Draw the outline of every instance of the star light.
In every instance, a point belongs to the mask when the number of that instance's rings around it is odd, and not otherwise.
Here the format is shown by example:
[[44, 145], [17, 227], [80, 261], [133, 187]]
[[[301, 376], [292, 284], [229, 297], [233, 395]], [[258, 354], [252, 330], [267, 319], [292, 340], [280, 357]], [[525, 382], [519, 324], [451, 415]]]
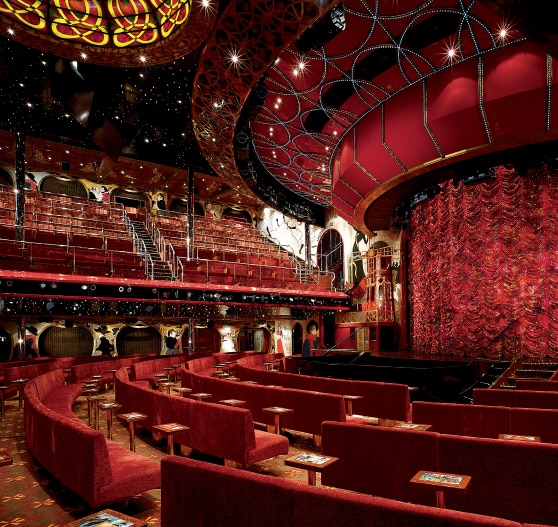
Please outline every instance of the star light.
[[307, 63], [302, 59], [300, 59], [296, 65], [295, 63], [295, 65], [292, 72], [294, 77], [301, 77], [306, 73], [307, 69]]
[[504, 22], [502, 22], [499, 26], [496, 32], [495, 36], [497, 40], [498, 40], [500, 44], [504, 44], [511, 36], [510, 34], [511, 32], [511, 27], [508, 23]]
[[459, 56], [459, 52], [458, 47], [454, 44], [450, 42], [449, 44], [445, 45], [444, 53], [444, 57], [443, 59], [445, 63], [452, 63], [458, 61], [460, 57]]

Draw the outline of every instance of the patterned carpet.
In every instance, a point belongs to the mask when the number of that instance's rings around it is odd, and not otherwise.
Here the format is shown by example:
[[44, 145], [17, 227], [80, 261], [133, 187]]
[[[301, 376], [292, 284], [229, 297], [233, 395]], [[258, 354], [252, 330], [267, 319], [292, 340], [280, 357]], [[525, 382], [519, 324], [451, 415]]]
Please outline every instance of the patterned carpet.
[[[5, 401], [5, 415], [0, 424], [0, 449], [8, 452], [13, 457], [13, 465], [0, 466], [0, 527], [60, 527], [95, 512], [88, 508], [86, 502], [59, 482], [35, 460], [28, 450], [24, 435], [23, 410], [19, 410], [17, 397]], [[301, 484], [307, 484], [307, 475], [305, 471], [284, 466], [284, 458], [303, 452], [313, 452], [310, 435], [296, 433], [291, 436], [290, 452], [288, 456], [281, 456], [252, 465], [249, 470], [271, 476], [289, 479]], [[145, 521], [150, 526], [160, 526], [160, 489], [132, 496], [126, 503], [114, 504], [110, 508]], [[136, 451], [153, 459], [160, 459], [166, 454], [166, 442], [155, 443], [150, 433], [140, 429], [136, 438]], [[129, 447], [128, 430], [115, 418], [113, 425], [113, 440], [125, 447]], [[85, 397], [79, 397], [74, 406], [74, 411], [87, 424], [87, 402]], [[105, 412], [101, 412], [100, 422], [102, 431], [106, 432]], [[222, 464], [222, 460], [197, 456], [205, 461]], [[104, 394], [109, 402], [114, 394], [110, 390]], [[318, 473], [316, 482], [320, 484]]]

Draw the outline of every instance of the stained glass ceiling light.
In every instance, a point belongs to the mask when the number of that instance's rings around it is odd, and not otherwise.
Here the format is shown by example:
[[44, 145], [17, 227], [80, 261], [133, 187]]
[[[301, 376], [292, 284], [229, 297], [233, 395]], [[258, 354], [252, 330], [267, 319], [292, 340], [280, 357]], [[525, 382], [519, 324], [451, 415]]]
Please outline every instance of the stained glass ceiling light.
[[167, 38], [177, 31], [189, 18], [192, 7], [192, 0], [56, 0], [47, 1], [19, 0], [4, 0], [0, 5], [0, 14], [41, 33], [71, 42], [99, 47], [126, 48], [154, 44]]

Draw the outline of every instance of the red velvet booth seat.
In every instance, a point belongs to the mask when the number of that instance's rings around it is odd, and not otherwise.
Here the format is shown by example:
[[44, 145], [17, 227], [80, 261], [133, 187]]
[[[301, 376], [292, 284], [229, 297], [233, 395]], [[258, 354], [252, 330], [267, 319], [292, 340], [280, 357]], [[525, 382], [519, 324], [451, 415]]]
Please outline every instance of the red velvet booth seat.
[[[56, 370], [37, 377], [26, 384], [24, 391], [25, 398], [24, 423], [28, 449], [52, 475], [77, 494], [87, 501], [90, 507], [97, 508], [120, 502], [135, 494], [160, 487], [160, 466], [158, 462], [131, 451], [105, 438], [103, 433], [88, 427], [80, 420], [71, 416], [63, 415], [54, 409], [59, 403], [63, 409], [79, 394], [79, 385], [64, 385], [64, 377], [61, 370]], [[47, 407], [42, 401], [48, 402], [51, 407]]]
[[510, 408], [510, 433], [520, 435], [536, 436], [540, 437], [541, 442], [558, 444], [558, 410], [539, 409], [531, 408]]
[[490, 405], [529, 408], [542, 408], [558, 410], [558, 392], [536, 391], [528, 390], [506, 389], [482, 389], [478, 388], [473, 390], [473, 404]]
[[161, 527], [206, 527], [210, 526], [229, 527], [315, 527], [332, 526], [355, 527], [520, 527], [519, 523], [492, 517], [412, 504], [333, 489], [298, 484], [271, 476], [242, 471], [174, 456], [166, 456], [161, 462], [162, 481], [161, 494]]
[[327, 456], [339, 457], [338, 461], [330, 466], [321, 475], [322, 484], [376, 496], [432, 506], [436, 505], [435, 494], [429, 487], [425, 489], [410, 483], [411, 478], [421, 469], [437, 469], [437, 450], [438, 434], [424, 432], [345, 423], [324, 422], [322, 426], [322, 453]]
[[277, 406], [293, 409], [293, 413], [281, 417], [281, 427], [320, 436], [321, 432], [321, 423], [326, 420], [345, 421], [346, 417], [343, 397], [339, 395], [255, 384], [249, 384], [201, 375], [182, 369], [182, 385], [191, 388], [196, 392], [212, 393], [212, 403], [224, 399], [235, 398], [246, 402], [246, 408], [250, 411], [255, 422], [273, 426], [274, 418], [272, 414], [263, 411], [263, 408]]
[[542, 380], [520, 379], [515, 379], [515, 387], [519, 390], [551, 391], [555, 391], [558, 392], [558, 382], [555, 380]]
[[466, 494], [446, 493], [446, 507], [472, 513], [496, 516], [524, 523], [558, 525], [558, 502], [556, 491], [558, 484], [558, 446], [554, 445], [528, 442], [440, 435], [438, 442], [438, 470], [450, 473], [471, 475], [471, 484]]
[[244, 380], [252, 380], [262, 384], [274, 384], [288, 388], [342, 395], [360, 395], [363, 399], [353, 400], [353, 413], [362, 415], [407, 421], [411, 418], [409, 390], [407, 386], [402, 384], [351, 380], [327, 378], [274, 371], [266, 371], [260, 368], [242, 366], [244, 361], [238, 361], [240, 365], [235, 368], [235, 375]]
[[429, 402], [417, 401], [412, 404], [412, 419], [414, 423], [427, 424], [432, 425], [429, 431], [450, 434], [479, 437], [498, 438], [499, 434], [511, 433], [510, 407]]
[[147, 420], [141, 421], [140, 425], [156, 433], [154, 425], [175, 422], [188, 426], [188, 430], [174, 434], [174, 441], [188, 448], [225, 459], [226, 464], [246, 466], [275, 456], [287, 454], [289, 446], [287, 437], [256, 430], [249, 409], [231, 407], [220, 404], [205, 403], [157, 391], [136, 382], [127, 381], [125, 370], [118, 370], [116, 380], [116, 401], [122, 405], [121, 413], [138, 411], [147, 415]]
[[71, 366], [70, 381], [73, 383], [80, 383], [91, 379], [95, 375], [99, 375], [103, 376], [98, 381], [99, 386], [113, 384], [113, 374], [110, 370], [118, 369], [122, 367], [130, 366], [140, 359], [136, 357], [109, 358], [100, 356], [102, 357], [93, 357], [94, 360], [85, 363]]
[[23, 364], [16, 366], [9, 366], [9, 362], [6, 366], [4, 373], [4, 377], [3, 384], [10, 387], [4, 394], [5, 398], [13, 396], [18, 393], [18, 386], [11, 383], [18, 379], [32, 379], [42, 374], [56, 370], [59, 366], [53, 361], [40, 361], [40, 362], [28, 364]]
[[322, 473], [322, 484], [399, 500], [430, 505], [435, 496], [434, 488], [424, 485], [425, 489], [410, 488], [409, 480], [420, 470], [425, 470], [471, 476], [471, 482], [466, 493], [445, 492], [446, 508], [478, 514], [498, 517], [518, 522], [545, 525], [558, 525], [558, 501], [555, 496], [558, 483], [558, 445], [532, 442], [471, 437], [368, 426], [325, 422], [323, 426], [322, 451], [323, 455], [339, 457], [339, 460]]
[[184, 362], [184, 357], [181, 355], [169, 355], [162, 357], [134, 362], [131, 366], [131, 372], [130, 377], [134, 380], [147, 380], [153, 386], [155, 385], [157, 378], [157, 374], [167, 374], [165, 368], [172, 367], [178, 370], [180, 364]]

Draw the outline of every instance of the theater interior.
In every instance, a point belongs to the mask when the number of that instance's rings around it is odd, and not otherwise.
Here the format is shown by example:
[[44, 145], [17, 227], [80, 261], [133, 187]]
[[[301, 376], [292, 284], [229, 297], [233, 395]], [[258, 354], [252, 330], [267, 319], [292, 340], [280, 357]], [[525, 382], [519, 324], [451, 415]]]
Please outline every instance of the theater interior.
[[[558, 450], [558, 238], [558, 8], [540, 0], [118, 0], [84, 2], [6, 0], [0, 6], [0, 449], [6, 513], [0, 505], [0, 525], [89, 525], [88, 515], [108, 510], [117, 515], [106, 525], [324, 525], [343, 521], [349, 525], [558, 525], [551, 459]], [[254, 505], [254, 492], [268, 494], [275, 504], [268, 509]], [[292, 456], [315, 456], [313, 471]]]

